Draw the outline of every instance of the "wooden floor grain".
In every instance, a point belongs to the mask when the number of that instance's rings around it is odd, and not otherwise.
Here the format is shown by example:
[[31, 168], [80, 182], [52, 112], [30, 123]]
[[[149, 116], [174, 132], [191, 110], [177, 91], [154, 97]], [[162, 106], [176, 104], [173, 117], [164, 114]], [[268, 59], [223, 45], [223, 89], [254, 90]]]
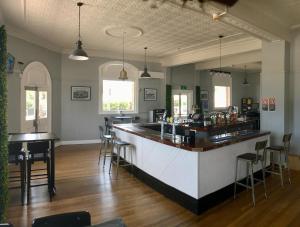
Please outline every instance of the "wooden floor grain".
[[236, 200], [230, 199], [200, 215], [196, 215], [168, 199], [133, 177], [128, 172], [121, 170], [119, 174], [119, 180], [115, 179], [114, 174], [108, 175], [108, 162], [104, 169], [98, 166], [98, 145], [76, 145], [72, 146], [63, 146], [58, 148], [56, 154], [56, 180], [57, 194], [52, 202], [49, 202], [46, 187], [39, 187], [32, 189], [32, 203], [27, 206], [20, 206], [18, 189], [10, 190], [10, 205], [8, 215], [10, 222], [19, 227], [31, 226], [32, 218], [65, 212], [84, 210], [90, 211], [92, 218], [92, 223], [96, 224], [117, 217], [122, 217], [128, 226], [207, 226], [211, 227], [224, 226], [300, 226], [300, 172], [292, 172], [292, 185], [286, 184], [284, 188], [280, 187], [279, 177], [275, 176], [269, 177], [267, 183], [269, 197], [266, 201], [263, 195], [262, 186], [256, 186], [257, 202], [256, 208], [252, 207], [250, 192], [245, 191], [240, 194]]

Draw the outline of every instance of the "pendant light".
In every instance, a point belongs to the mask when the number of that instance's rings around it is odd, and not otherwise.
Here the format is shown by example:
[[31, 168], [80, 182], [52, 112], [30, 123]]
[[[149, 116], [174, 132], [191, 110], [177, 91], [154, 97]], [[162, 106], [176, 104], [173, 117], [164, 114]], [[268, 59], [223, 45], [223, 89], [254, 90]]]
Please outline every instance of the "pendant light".
[[249, 86], [250, 85], [247, 79], [246, 64], [244, 67], [244, 80], [242, 84], [244, 86]]
[[141, 75], [141, 78], [151, 78], [151, 76], [148, 72], [146, 59], [146, 55], [147, 47], [144, 47], [145, 53], [145, 58], [144, 71]]
[[127, 74], [127, 72], [124, 67], [124, 51], [125, 53], [124, 48], [124, 46], [125, 32], [123, 32], [123, 59], [122, 63], [123, 61], [123, 66], [121, 72], [120, 70], [120, 74], [119, 79], [122, 80], [126, 80], [128, 79]]
[[86, 52], [82, 49], [82, 45], [80, 31], [80, 21], [81, 17], [80, 12], [81, 7], [83, 4], [82, 2], [78, 2], [77, 5], [79, 9], [79, 29], [78, 40], [76, 44], [77, 46], [75, 47], [77, 47], [69, 57], [70, 59], [75, 60], [88, 60], [89, 58]]

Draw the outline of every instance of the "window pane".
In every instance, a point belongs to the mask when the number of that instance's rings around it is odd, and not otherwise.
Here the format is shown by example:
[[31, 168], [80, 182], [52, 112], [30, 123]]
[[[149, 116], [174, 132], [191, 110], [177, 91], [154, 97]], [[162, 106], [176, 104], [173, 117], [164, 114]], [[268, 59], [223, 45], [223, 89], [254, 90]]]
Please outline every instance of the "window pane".
[[215, 108], [224, 108], [229, 106], [229, 102], [230, 102], [229, 98], [230, 96], [229, 91], [230, 93], [230, 87], [224, 86], [215, 86], [214, 89], [214, 104]]
[[39, 94], [39, 117], [40, 119], [45, 118], [47, 118], [47, 92], [45, 91], [40, 91]]
[[173, 95], [173, 111], [175, 116], [179, 115], [180, 113], [180, 108], [179, 95]]
[[26, 120], [35, 120], [36, 116], [36, 91], [28, 90], [26, 90]]
[[187, 116], [188, 114], [188, 96], [186, 95], [181, 95], [181, 116]]
[[132, 81], [121, 81], [107, 80], [103, 80], [103, 108], [102, 106], [103, 111], [134, 111], [134, 82]]

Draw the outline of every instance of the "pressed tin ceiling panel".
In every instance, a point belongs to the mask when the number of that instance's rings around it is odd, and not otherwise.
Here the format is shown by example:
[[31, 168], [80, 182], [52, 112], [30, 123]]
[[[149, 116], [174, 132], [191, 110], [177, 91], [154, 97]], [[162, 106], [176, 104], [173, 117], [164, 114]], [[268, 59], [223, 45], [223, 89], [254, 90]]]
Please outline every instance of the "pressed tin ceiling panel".
[[[120, 52], [122, 45], [122, 39], [109, 36], [103, 31], [110, 26], [132, 26], [142, 29], [143, 35], [139, 37], [125, 39], [126, 52], [132, 54], [143, 54], [143, 50], [144, 46], [148, 46], [150, 56], [162, 56], [175, 51], [201, 45], [217, 39], [218, 34], [222, 34], [226, 36], [238, 36], [243, 35], [239, 30], [223, 23], [214, 21], [209, 17], [199, 12], [187, 9], [183, 9], [179, 6], [172, 4], [163, 4], [157, 9], [150, 9], [149, 5], [142, 0], [84, 0], [85, 5], [81, 8], [81, 32], [84, 48], [88, 49]], [[4, 16], [6, 22], [11, 25], [21, 28], [34, 34], [65, 49], [72, 49], [77, 40], [78, 26], [78, 9], [74, 0], [1, 0], [0, 5], [1, 11]]]

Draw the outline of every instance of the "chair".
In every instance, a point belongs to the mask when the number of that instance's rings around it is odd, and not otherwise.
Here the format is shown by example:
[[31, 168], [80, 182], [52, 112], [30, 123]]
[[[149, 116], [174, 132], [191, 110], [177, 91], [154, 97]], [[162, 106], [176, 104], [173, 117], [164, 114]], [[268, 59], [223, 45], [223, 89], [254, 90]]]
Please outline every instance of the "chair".
[[9, 189], [21, 188], [21, 201], [22, 205], [24, 205], [25, 191], [26, 171], [26, 159], [25, 154], [22, 147], [22, 143], [10, 143], [8, 146], [8, 163], [11, 165], [15, 165], [19, 166], [19, 170], [10, 170], [9, 173], [9, 183], [15, 185], [16, 182], [21, 184], [17, 186], [10, 186]]
[[1, 225], [0, 223], [0, 227], [13, 227], [13, 225], [9, 223], [2, 223]]
[[104, 117], [105, 123], [105, 133], [106, 135], [110, 134], [110, 129], [111, 131], [112, 127], [109, 121], [108, 117]]
[[[254, 207], [255, 205], [255, 199], [254, 180], [259, 181], [257, 182], [262, 182], [264, 186], [265, 196], [267, 198], [266, 188], [265, 173], [265, 164], [266, 150], [267, 140], [264, 141], [256, 142], [255, 149], [256, 153], [248, 153], [242, 154], [237, 156], [236, 160], [235, 173], [234, 196], [234, 200], [236, 197], [236, 191], [237, 185], [239, 185], [252, 190], [252, 199]], [[245, 162], [246, 164], [246, 184], [239, 182], [238, 177], [238, 165], [239, 161]], [[260, 179], [254, 178], [254, 165], [257, 165], [259, 162], [261, 165], [262, 175], [262, 179]], [[251, 181], [251, 186], [248, 185], [249, 177], [250, 175]], [[262, 155], [259, 155], [260, 151], [264, 151]]]
[[74, 212], [59, 214], [43, 217], [37, 218], [33, 220], [33, 222], [32, 227], [79, 227], [90, 226], [91, 224], [91, 217], [89, 212], [85, 211], [81, 211], [77, 212]]
[[[115, 132], [111, 132], [112, 135], [113, 147], [111, 151], [111, 160], [110, 164], [109, 173], [111, 173], [112, 164], [116, 164], [116, 175], [118, 178], [118, 172], [119, 166], [131, 166], [131, 170], [133, 174], [133, 163], [132, 144], [129, 143], [124, 141], [119, 140], [116, 136]], [[126, 157], [127, 149], [128, 148], [130, 148], [130, 163], [127, 163]], [[120, 164], [121, 152], [121, 148], [123, 148], [124, 155], [123, 164]], [[115, 155], [113, 151], [116, 146], [116, 150], [117, 152]], [[114, 160], [115, 157], [118, 160]]]
[[[43, 141], [39, 142], [31, 142], [27, 144], [28, 153], [27, 168], [27, 203], [30, 203], [30, 195], [31, 187], [43, 186], [47, 185], [48, 186], [48, 190], [50, 197], [50, 201], [52, 198], [52, 196], [50, 192], [50, 188], [51, 184], [50, 179], [51, 179], [50, 174], [50, 159], [49, 142], [47, 141]], [[35, 162], [42, 162], [46, 164], [46, 168], [37, 168], [33, 169], [32, 166]], [[40, 180], [42, 179], [47, 179], [47, 183], [37, 184], [33, 185], [32, 186], [31, 181]], [[32, 172], [36, 173], [37, 174], [32, 174]], [[44, 172], [42, 171], [46, 171], [46, 173]]]
[[[281, 179], [281, 184], [282, 188], [284, 186], [283, 181], [283, 167], [284, 165], [287, 170], [288, 174], [288, 179], [290, 184], [291, 184], [290, 171], [288, 163], [288, 156], [290, 148], [290, 143], [292, 135], [293, 134], [285, 134], [282, 139], [283, 145], [281, 146], [271, 146], [266, 148], [267, 150], [270, 154], [271, 169], [266, 169], [266, 172], [277, 175], [279, 175]], [[274, 159], [274, 153], [278, 154], [277, 155], [278, 162], [276, 163]], [[278, 171], [275, 171], [274, 165], [277, 164], [278, 166]], [[284, 160], [282, 160], [283, 157]]]
[[105, 165], [107, 155], [108, 156], [110, 156], [110, 154], [107, 154], [108, 145], [111, 144], [112, 146], [112, 136], [109, 134], [104, 134], [104, 130], [102, 126], [99, 126], [100, 142], [101, 140], [100, 145], [100, 149], [98, 161], [98, 166], [100, 163], [100, 159], [102, 155], [102, 151], [104, 147], [104, 155], [103, 168]]

